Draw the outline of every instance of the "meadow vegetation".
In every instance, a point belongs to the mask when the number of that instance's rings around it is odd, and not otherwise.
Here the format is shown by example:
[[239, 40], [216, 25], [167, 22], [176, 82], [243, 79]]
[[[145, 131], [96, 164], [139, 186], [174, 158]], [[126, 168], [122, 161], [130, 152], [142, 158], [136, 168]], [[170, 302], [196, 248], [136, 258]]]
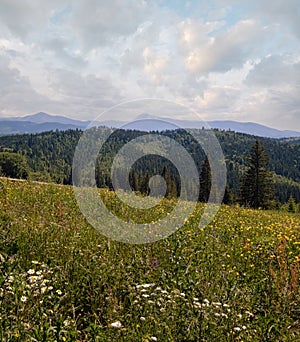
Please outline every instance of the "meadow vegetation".
[[[183, 227], [167, 238], [151, 244], [131, 245], [109, 240], [89, 225], [78, 209], [71, 186], [61, 186], [53, 184], [38, 184], [26, 181], [18, 182], [2, 179], [0, 185], [0, 339], [4, 341], [246, 341], [300, 341], [300, 300], [299, 277], [300, 253], [300, 214], [246, 209], [236, 206], [223, 206], [212, 222], [202, 230], [198, 224], [204, 204], [198, 204], [196, 210]], [[118, 206], [114, 204], [115, 196], [108, 190], [98, 190], [118, 215]], [[167, 212], [174, 204], [172, 199], [165, 199], [159, 209], [160, 213]]]

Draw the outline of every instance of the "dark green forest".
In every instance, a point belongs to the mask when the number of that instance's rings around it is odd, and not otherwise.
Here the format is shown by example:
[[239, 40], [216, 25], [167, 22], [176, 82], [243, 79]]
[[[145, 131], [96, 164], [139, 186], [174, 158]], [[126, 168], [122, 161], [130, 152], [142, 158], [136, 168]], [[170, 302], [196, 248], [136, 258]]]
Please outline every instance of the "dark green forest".
[[[268, 156], [268, 163], [267, 168], [272, 172], [275, 185], [275, 200], [285, 204], [292, 197], [298, 204], [300, 200], [300, 139], [280, 139], [260, 138], [246, 134], [215, 130], [215, 134], [219, 141], [226, 159], [227, 173], [227, 187], [225, 197], [227, 202], [237, 201], [239, 197], [239, 191], [241, 179], [247, 168], [247, 157], [252, 146], [258, 138], [265, 151]], [[34, 134], [13, 135], [0, 137], [0, 153], [16, 153], [22, 155], [28, 166], [28, 170], [24, 173], [29, 179], [66, 184], [72, 184], [72, 160], [76, 146], [83, 132], [79, 130], [68, 130], [66, 131], [53, 131]], [[148, 191], [148, 181], [151, 175], [159, 174], [164, 176], [168, 184], [167, 195], [173, 196], [180, 192], [180, 184], [179, 175], [175, 167], [166, 159], [152, 155], [141, 158], [133, 165], [130, 175], [130, 182], [133, 189], [144, 193]], [[100, 151], [96, 169], [96, 179], [98, 187], [111, 187], [110, 170], [114, 157], [121, 147], [133, 139], [147, 133], [134, 130], [116, 130], [105, 143]], [[201, 188], [203, 192], [199, 194], [199, 199], [205, 202], [207, 195], [207, 182], [209, 171], [209, 167], [205, 158], [205, 154], [198, 142], [186, 130], [180, 130], [160, 132], [162, 134], [175, 140], [183, 146], [192, 156], [199, 171]], [[0, 167], [0, 174], [7, 176], [12, 176], [9, 172]], [[93, 129], [98, 133], [109, 129], [105, 128]]]

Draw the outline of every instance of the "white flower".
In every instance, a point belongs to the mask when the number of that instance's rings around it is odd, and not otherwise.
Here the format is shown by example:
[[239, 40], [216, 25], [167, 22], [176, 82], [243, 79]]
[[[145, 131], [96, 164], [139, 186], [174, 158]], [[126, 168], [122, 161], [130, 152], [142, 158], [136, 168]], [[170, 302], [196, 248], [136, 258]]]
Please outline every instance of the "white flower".
[[65, 319], [63, 323], [65, 327], [69, 326], [70, 324], [70, 322], [67, 318], [66, 321]]
[[47, 289], [46, 285], [45, 287], [44, 285], [41, 289], [41, 293], [44, 294]]
[[142, 284], [141, 286], [144, 288], [148, 288], [156, 285], [154, 284], [156, 283], [151, 283], [147, 284]]
[[150, 296], [147, 294], [142, 294], [142, 297], [147, 298]]
[[195, 297], [194, 296], [193, 301], [199, 301], [199, 298]]
[[223, 308], [224, 307], [226, 308], [230, 306], [227, 304], [223, 304]]
[[209, 305], [210, 302], [208, 301], [210, 300], [204, 299], [203, 302], [208, 305]]
[[212, 306], [213, 305], [218, 307], [222, 305], [220, 302], [212, 302]]
[[32, 263], [33, 264], [37, 265], [38, 263], [39, 265], [39, 262], [35, 260], [33, 260]]
[[240, 327], [234, 327], [233, 330], [238, 332], [242, 330], [241, 329]]
[[11, 283], [14, 281], [14, 277], [13, 276], [9, 276], [8, 278], [8, 282]]
[[151, 338], [152, 341], [158, 341], [157, 337], [153, 336]]
[[114, 328], [121, 328], [122, 326], [121, 322], [119, 321], [117, 321], [110, 324], [110, 326]]
[[29, 269], [27, 272], [28, 274], [33, 275], [35, 272], [35, 270], [33, 269]]
[[27, 297], [25, 296], [21, 296], [21, 300], [20, 298], [21, 302], [25, 302], [24, 303], [27, 301]]
[[141, 321], [145, 321], [147, 319], [145, 317], [141, 316], [140, 319]]
[[59, 289], [57, 290], [56, 291], [56, 292], [58, 295], [62, 295], [62, 291]]

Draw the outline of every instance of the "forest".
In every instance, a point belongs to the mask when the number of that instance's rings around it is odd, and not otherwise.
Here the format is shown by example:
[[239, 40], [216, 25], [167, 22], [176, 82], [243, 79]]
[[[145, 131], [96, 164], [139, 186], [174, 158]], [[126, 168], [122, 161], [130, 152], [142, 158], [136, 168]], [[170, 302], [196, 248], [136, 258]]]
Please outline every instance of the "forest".
[[[65, 184], [72, 184], [72, 160], [76, 146], [83, 132], [79, 130], [57, 131], [29, 134], [5, 136], [0, 137], [0, 173], [4, 176]], [[247, 159], [250, 150], [257, 139], [264, 148], [264, 152], [269, 156], [265, 167], [273, 174], [274, 190], [274, 203], [286, 203], [292, 197], [296, 203], [300, 203], [300, 139], [274, 139], [257, 137], [231, 131], [213, 130], [221, 146], [225, 157], [227, 170], [227, 186], [224, 201], [228, 203], [239, 201], [241, 180], [247, 168]], [[130, 183], [133, 189], [147, 195], [149, 178], [153, 175], [160, 174], [165, 178], [168, 186], [166, 195], [175, 196], [180, 192], [180, 182], [179, 175], [175, 167], [166, 159], [150, 154], [137, 161], [132, 167], [130, 174]], [[131, 140], [148, 133], [135, 130], [115, 130], [104, 144], [99, 152], [96, 169], [96, 178], [97, 186], [101, 188], [112, 188], [110, 170], [114, 157], [121, 147]], [[206, 201], [209, 184], [209, 166], [202, 148], [189, 132], [181, 130], [165, 131], [160, 133], [176, 141], [184, 147], [195, 160], [200, 177], [201, 190], [199, 196], [200, 201]], [[19, 176], [15, 171], [9, 175], [11, 168], [6, 168], [3, 161], [5, 155], [17, 154], [23, 158], [19, 162], [22, 166]], [[109, 128], [99, 127], [101, 128], [93, 128], [96, 139]], [[158, 134], [158, 132], [149, 132], [153, 134]]]

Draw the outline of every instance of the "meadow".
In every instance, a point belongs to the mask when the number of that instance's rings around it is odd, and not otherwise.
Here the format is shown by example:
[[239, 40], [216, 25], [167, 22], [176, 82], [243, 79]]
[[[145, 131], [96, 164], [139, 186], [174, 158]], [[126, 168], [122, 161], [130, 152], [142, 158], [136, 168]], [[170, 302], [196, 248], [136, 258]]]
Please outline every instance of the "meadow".
[[[1, 178], [0, 186], [0, 341], [232, 341], [300, 341], [300, 296], [299, 277], [300, 255], [300, 214], [245, 209], [237, 206], [223, 206], [210, 224], [203, 229], [197, 227], [204, 204], [199, 204], [193, 214], [183, 227], [167, 238], [151, 244], [131, 245], [109, 240], [88, 224], [79, 210], [71, 187], [27, 182], [16, 182]], [[104, 198], [114, 207], [115, 195], [107, 190], [101, 190]], [[171, 200], [165, 200], [158, 212], [167, 213], [174, 204]]]

